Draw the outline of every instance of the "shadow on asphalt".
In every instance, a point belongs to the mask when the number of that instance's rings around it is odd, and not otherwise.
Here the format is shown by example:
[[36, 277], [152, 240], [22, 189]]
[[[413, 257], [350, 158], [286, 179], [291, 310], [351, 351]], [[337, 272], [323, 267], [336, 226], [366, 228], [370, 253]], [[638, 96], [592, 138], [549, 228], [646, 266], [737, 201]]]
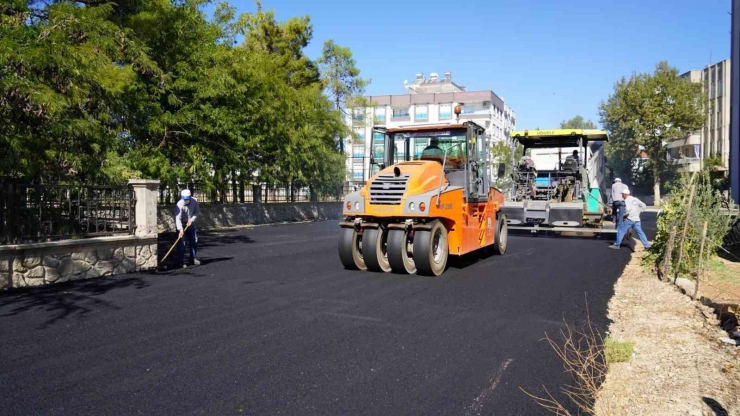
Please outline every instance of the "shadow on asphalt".
[[[214, 247], [237, 243], [243, 243], [247, 244], [254, 243], [254, 240], [248, 236], [243, 234], [236, 234], [243, 230], [235, 229], [230, 230], [212, 231], [197, 231], [199, 247]], [[177, 234], [172, 232], [158, 234], [158, 249], [160, 258], [164, 256], [177, 239]], [[174, 255], [176, 249], [174, 249], [170, 255]]]
[[71, 316], [84, 314], [96, 309], [104, 308], [111, 309], [120, 309], [119, 307], [97, 297], [113, 290], [124, 288], [144, 289], [150, 285], [141, 278], [122, 275], [83, 281], [65, 282], [46, 287], [12, 289], [0, 295], [0, 303], [7, 312], [0, 313], [0, 318], [15, 316], [25, 312], [36, 310], [42, 310], [52, 313], [52, 317], [37, 329], [44, 328]]
[[[252, 238], [243, 234], [235, 234], [242, 230], [232, 229], [234, 230], [210, 231], [198, 231], [198, 252], [210, 248], [234, 244], [250, 244], [255, 242]], [[177, 239], [177, 234], [172, 232], [164, 233], [158, 235], [158, 257], [160, 260], [160, 267], [170, 269], [174, 268], [177, 254], [177, 248], [175, 247], [164, 262], [161, 261], [174, 244]], [[230, 260], [234, 257], [222, 258], [200, 258], [202, 265], [219, 261]], [[185, 252], [186, 260], [189, 255], [189, 249], [186, 242]]]

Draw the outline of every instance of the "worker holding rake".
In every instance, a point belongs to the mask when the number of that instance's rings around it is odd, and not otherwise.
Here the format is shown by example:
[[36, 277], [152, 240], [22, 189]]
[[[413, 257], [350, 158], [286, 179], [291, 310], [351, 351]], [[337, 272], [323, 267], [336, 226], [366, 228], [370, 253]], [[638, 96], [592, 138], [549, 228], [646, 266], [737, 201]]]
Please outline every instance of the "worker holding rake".
[[[190, 250], [190, 265], [199, 265], [200, 261], [196, 258], [197, 250], [197, 235], [195, 223], [200, 213], [197, 199], [191, 196], [191, 193], [187, 188], [181, 192], [181, 198], [176, 205], [175, 214], [176, 228], [179, 234], [179, 241], [177, 249], [177, 265], [186, 268], [184, 261], [185, 249], [185, 239], [187, 239]], [[182, 227], [185, 222], [185, 228]]]

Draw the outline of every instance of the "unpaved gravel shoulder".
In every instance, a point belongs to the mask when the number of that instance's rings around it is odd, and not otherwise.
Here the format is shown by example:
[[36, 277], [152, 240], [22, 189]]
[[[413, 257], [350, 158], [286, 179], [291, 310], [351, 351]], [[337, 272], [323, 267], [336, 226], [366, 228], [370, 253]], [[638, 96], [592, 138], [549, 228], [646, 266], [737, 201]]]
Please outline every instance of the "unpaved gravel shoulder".
[[[597, 398], [596, 409], [598, 415], [740, 415], [740, 347], [723, 345], [719, 339], [725, 336], [710, 308], [693, 301], [673, 286], [644, 271], [640, 265], [644, 252], [636, 252], [615, 286], [615, 294], [609, 303], [608, 316], [613, 322], [608, 330], [616, 341], [630, 341], [635, 343], [634, 354], [628, 362], [612, 364]], [[707, 403], [714, 405], [714, 412]], [[727, 412], [722, 412], [717, 404]]]

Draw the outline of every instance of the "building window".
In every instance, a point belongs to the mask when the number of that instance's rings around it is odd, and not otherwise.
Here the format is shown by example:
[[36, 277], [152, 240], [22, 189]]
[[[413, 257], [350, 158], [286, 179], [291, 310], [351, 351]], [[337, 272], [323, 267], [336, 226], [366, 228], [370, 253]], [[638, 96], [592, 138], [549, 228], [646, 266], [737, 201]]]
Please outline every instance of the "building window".
[[474, 104], [464, 105], [462, 111], [462, 115], [489, 115], [491, 111], [482, 104]]
[[378, 161], [382, 161], [384, 156], [384, 143], [385, 135], [382, 133], [374, 133], [373, 138], [372, 157]]
[[362, 163], [354, 163], [353, 166], [353, 178], [356, 180], [364, 180], [364, 164]]
[[364, 110], [355, 110], [353, 116], [353, 121], [357, 122], [361, 122], [365, 120]]
[[718, 152], [721, 157], [724, 149], [724, 146], [722, 130], [720, 127], [717, 132], [718, 148]]
[[364, 146], [356, 145], [353, 148], [353, 158], [363, 158], [364, 156]]
[[451, 103], [449, 104], [440, 104], [439, 107], [439, 120], [448, 120], [452, 118], [452, 105]]
[[386, 116], [386, 114], [385, 107], [377, 107], [379, 108], [375, 108], [375, 118], [376, 122], [385, 122]]
[[428, 106], [426, 105], [418, 105], [416, 106], [415, 107], [415, 121], [426, 121], [428, 118]]
[[409, 108], [407, 107], [405, 108], [394, 108], [392, 117], [394, 118], [409, 117]]
[[722, 126], [722, 100], [718, 100], [717, 107], [717, 122], [720, 127]]
[[485, 127], [487, 130], [490, 126], [490, 121], [485, 121]]

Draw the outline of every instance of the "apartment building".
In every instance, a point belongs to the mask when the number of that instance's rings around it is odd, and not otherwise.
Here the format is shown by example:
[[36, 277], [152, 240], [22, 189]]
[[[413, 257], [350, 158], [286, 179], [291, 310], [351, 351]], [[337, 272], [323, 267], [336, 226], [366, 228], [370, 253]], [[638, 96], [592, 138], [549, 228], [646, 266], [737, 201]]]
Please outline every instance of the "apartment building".
[[668, 159], [673, 163], [679, 165], [679, 171], [692, 172], [702, 169], [702, 160], [719, 156], [724, 165], [719, 169], [725, 171], [729, 165], [730, 145], [730, 60], [726, 59], [701, 70], [692, 70], [688, 71], [680, 76], [690, 81], [702, 84], [704, 93], [708, 101], [706, 111], [707, 119], [703, 129], [688, 135], [684, 138], [668, 143]]
[[[353, 109], [346, 119], [346, 123], [350, 125], [358, 138], [345, 137], [345, 148], [348, 155], [347, 161], [348, 181], [358, 183], [364, 182], [376, 172], [369, 164], [371, 153], [383, 144], [383, 134], [372, 134], [374, 125], [390, 128], [457, 122], [453, 110], [456, 105], [460, 105], [462, 109], [459, 122], [472, 121], [485, 128], [488, 147], [498, 141], [507, 139], [516, 126], [516, 115], [503, 99], [490, 90], [476, 91], [468, 91], [462, 86], [454, 82], [450, 72], [445, 72], [442, 78], [436, 73], [431, 73], [428, 79], [422, 74], [417, 74], [413, 82], [404, 82], [407, 94], [395, 95], [365, 96], [373, 107]], [[424, 148], [429, 144], [426, 140], [418, 140], [411, 143], [412, 158], [419, 157]], [[399, 145], [399, 159], [403, 158], [404, 146]]]

